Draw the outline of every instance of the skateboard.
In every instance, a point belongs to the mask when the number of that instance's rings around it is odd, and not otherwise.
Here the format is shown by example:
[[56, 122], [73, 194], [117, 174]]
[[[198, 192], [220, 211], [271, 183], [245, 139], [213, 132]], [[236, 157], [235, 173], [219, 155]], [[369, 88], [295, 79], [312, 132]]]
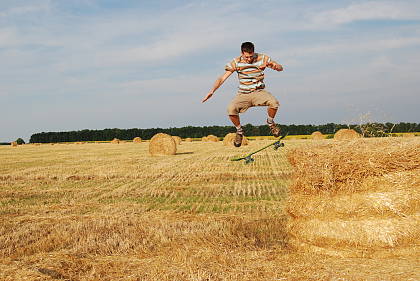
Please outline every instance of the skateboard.
[[281, 142], [281, 140], [285, 138], [288, 134], [289, 133], [285, 133], [278, 139], [274, 142], [253, 152], [248, 155], [244, 157], [236, 158], [231, 159], [231, 161], [236, 161], [245, 160], [245, 162], [243, 163], [247, 164], [254, 161], [254, 160], [251, 156], [254, 154], [259, 152], [271, 146], [274, 146], [274, 150], [276, 150], [280, 147], [284, 147], [284, 143]]

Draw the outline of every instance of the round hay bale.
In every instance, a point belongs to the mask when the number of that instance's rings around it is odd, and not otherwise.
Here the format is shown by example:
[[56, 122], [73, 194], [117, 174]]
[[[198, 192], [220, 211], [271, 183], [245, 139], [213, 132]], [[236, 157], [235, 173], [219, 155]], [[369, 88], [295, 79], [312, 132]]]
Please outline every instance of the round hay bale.
[[355, 131], [352, 129], [340, 129], [339, 131], [335, 133], [334, 138], [334, 139], [339, 140], [350, 140], [360, 138], [360, 134], [359, 134]]
[[260, 137], [256, 137], [255, 141], [256, 140], [257, 141], [261, 141], [263, 139]]
[[405, 142], [391, 138], [379, 138], [375, 139], [360, 139], [347, 142], [332, 142], [299, 147], [291, 151], [288, 156], [289, 161], [294, 167], [295, 173], [292, 178], [286, 209], [290, 218], [287, 223], [286, 231], [289, 235], [289, 245], [303, 251], [326, 254], [331, 256], [354, 257], [366, 256], [377, 257], [408, 255], [417, 255], [420, 250], [420, 153], [420, 141]]
[[162, 133], [157, 133], [159, 134], [154, 135], [150, 141], [149, 146], [149, 153], [153, 156], [160, 156], [175, 155], [177, 150], [177, 146], [176, 142], [170, 135]]
[[111, 142], [111, 144], [119, 144], [120, 142], [120, 140], [116, 138], [114, 138]]
[[133, 143], [136, 144], [142, 143], [142, 139], [140, 137], [136, 137], [133, 139]]
[[207, 138], [207, 142], [217, 142], [220, 140], [218, 140], [217, 136], [212, 135], [208, 135]]
[[17, 142], [11, 142], [11, 146], [17, 146], [18, 145]]
[[208, 141], [208, 137], [206, 136], [204, 137], [202, 137], [201, 141], [203, 142], [207, 142]]
[[311, 134], [311, 139], [314, 140], [323, 140], [324, 138], [323, 139], [323, 134], [320, 132], [317, 131]]
[[[237, 133], [230, 133], [226, 135], [223, 140], [223, 145], [226, 146], [234, 146], [234, 141], [236, 134]], [[242, 145], [249, 145], [249, 140], [244, 136], [242, 140]]]
[[192, 142], [192, 138], [187, 138], [186, 137], [185, 142]]
[[172, 136], [172, 137], [175, 141], [177, 145], [181, 144], [182, 140], [181, 137], [177, 136]]
[[265, 140], [269, 140], [269, 137], [264, 137], [263, 139]]

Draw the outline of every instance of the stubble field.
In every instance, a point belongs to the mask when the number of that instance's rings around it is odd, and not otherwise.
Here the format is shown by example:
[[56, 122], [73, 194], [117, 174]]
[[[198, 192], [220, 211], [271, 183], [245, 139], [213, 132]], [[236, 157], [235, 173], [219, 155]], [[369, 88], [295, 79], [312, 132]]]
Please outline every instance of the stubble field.
[[288, 246], [288, 238], [284, 227], [286, 222], [285, 205], [293, 169], [287, 160], [287, 153], [295, 147], [307, 144], [311, 140], [285, 140], [285, 146], [276, 151], [270, 148], [255, 154], [255, 163], [245, 165], [241, 162], [230, 162], [231, 158], [245, 155], [269, 143], [271, 141], [251, 141], [251, 145], [238, 148], [223, 146], [223, 143], [181, 142], [175, 156], [151, 157], [148, 151], [148, 143], [59, 145], [0, 147], [0, 213], [0, 280], [263, 280], [420, 280], [419, 259], [414, 257], [389, 259], [335, 258], [298, 252]]

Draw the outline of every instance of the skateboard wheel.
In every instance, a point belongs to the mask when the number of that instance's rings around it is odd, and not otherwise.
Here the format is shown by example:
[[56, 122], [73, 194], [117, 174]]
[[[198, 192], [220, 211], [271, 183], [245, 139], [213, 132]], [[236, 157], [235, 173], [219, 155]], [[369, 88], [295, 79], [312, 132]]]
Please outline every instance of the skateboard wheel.
[[283, 147], [284, 147], [284, 143], [281, 143], [280, 146]]
[[274, 150], [277, 150], [279, 148], [276, 146], [274, 146]]
[[250, 158], [250, 161], [253, 162], [254, 162], [254, 158]]

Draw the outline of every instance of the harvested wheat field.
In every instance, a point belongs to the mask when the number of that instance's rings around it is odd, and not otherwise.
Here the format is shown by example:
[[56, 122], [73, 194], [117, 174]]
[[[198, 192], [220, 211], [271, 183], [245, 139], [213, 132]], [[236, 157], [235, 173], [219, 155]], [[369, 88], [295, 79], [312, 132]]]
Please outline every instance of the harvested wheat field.
[[[229, 161], [233, 157], [243, 156], [271, 142], [261, 140], [239, 148], [224, 146], [222, 142], [185, 142], [177, 148], [175, 155], [151, 156], [148, 143], [137, 145], [88, 144], [81, 146], [69, 145], [13, 146], [0, 146], [0, 190], [1, 196], [0, 253], [0, 280], [331, 280], [420, 280], [420, 263], [418, 255], [407, 255], [366, 257], [333, 256], [322, 253], [297, 249], [287, 228], [292, 218], [286, 210], [297, 218], [316, 216], [323, 220], [322, 208], [315, 202], [323, 200], [318, 190], [329, 176], [321, 169], [322, 178], [318, 183], [315, 169], [305, 178], [302, 187], [295, 186], [296, 176], [302, 168], [290, 165], [286, 156], [292, 151], [309, 151], [314, 155], [322, 153], [314, 148], [315, 142], [284, 140], [285, 147], [278, 149], [266, 149], [255, 155], [252, 165]], [[404, 222], [420, 210], [417, 198], [418, 179], [410, 174], [404, 178], [396, 173], [415, 173], [413, 149], [405, 162], [401, 160], [392, 166], [392, 178], [381, 178], [385, 172], [378, 168], [368, 177], [379, 186], [370, 192], [373, 183], [342, 180], [328, 196], [342, 196], [331, 206], [335, 221], [349, 215], [340, 209], [340, 201], [355, 214], [354, 221], [368, 218], [372, 214], [388, 222], [401, 218]], [[393, 181], [398, 190], [389, 206], [380, 198], [364, 207], [354, 208], [356, 200], [366, 202], [377, 192], [392, 193], [385, 185]], [[299, 188], [308, 191], [305, 198], [315, 211], [309, 210], [302, 202], [294, 203], [297, 210], [293, 211], [287, 206], [288, 198]], [[398, 148], [420, 143], [417, 138], [408, 140], [401, 138], [389, 153], [398, 154]], [[324, 140], [321, 145], [337, 149], [335, 140]], [[385, 167], [389, 158], [371, 162], [378, 167]], [[402, 243], [407, 247], [418, 244], [418, 239]], [[354, 193], [361, 199], [349, 199]], [[358, 177], [366, 174], [354, 170]], [[293, 164], [301, 160], [295, 155]], [[318, 184], [308, 185], [309, 179]]]

